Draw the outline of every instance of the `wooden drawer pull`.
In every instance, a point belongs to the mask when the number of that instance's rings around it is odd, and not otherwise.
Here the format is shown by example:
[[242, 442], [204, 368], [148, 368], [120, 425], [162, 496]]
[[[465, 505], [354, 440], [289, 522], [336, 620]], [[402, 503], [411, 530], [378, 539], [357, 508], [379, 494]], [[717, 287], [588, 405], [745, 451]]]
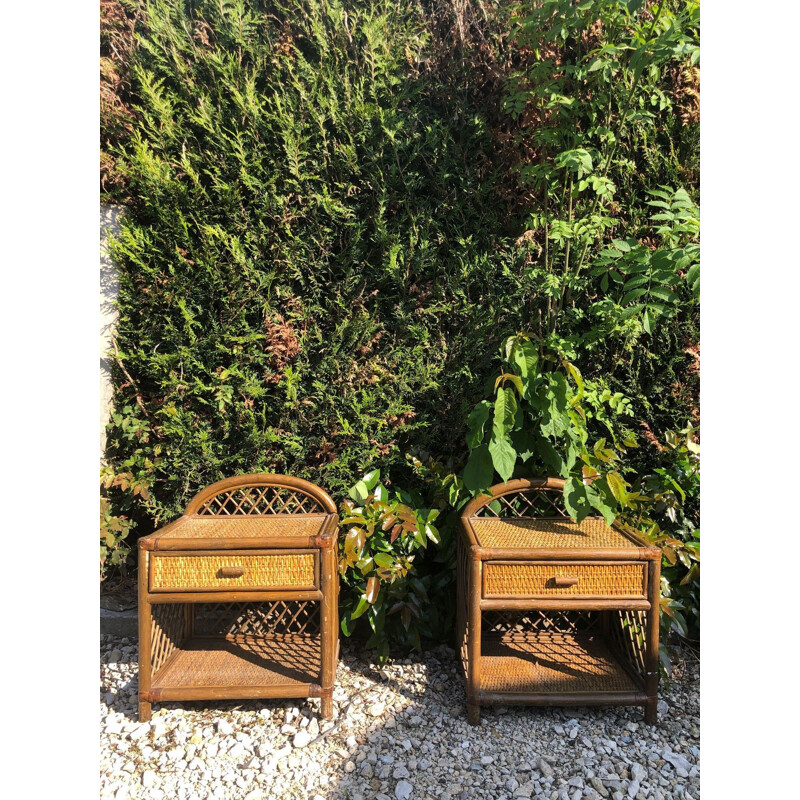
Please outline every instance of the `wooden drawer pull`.
[[221, 567], [219, 570], [219, 576], [225, 578], [237, 578], [243, 576], [245, 571], [244, 568], [235, 566], [229, 566], [225, 567]]
[[557, 587], [567, 587], [572, 586], [577, 584], [579, 580], [578, 577], [572, 576], [555, 576], [553, 579], [554, 585]]

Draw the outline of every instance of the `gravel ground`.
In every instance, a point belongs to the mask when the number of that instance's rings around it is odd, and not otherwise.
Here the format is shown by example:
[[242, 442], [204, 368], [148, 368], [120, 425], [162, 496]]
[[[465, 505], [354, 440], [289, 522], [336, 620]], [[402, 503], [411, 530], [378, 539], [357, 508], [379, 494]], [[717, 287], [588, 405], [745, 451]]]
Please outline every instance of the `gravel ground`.
[[645, 726], [640, 708], [535, 709], [528, 707], [484, 708], [480, 727], [467, 726], [463, 686], [458, 675], [454, 650], [443, 647], [378, 668], [348, 642], [343, 642], [334, 698], [335, 718], [319, 724], [317, 700], [284, 700], [154, 705], [153, 721], [142, 724], [137, 721], [136, 640], [102, 636], [101, 641], [101, 797], [194, 800], [256, 800], [278, 798], [373, 800], [511, 798], [655, 800], [699, 799], [699, 667], [689, 653], [680, 661], [670, 687], [662, 687], [658, 727]]

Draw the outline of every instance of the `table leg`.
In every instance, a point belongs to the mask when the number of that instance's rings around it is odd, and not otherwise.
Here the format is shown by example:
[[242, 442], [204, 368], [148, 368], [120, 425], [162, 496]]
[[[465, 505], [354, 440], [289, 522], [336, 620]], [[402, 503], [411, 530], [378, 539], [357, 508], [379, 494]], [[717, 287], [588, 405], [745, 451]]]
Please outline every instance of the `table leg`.
[[479, 724], [480, 718], [480, 707], [478, 695], [480, 689], [481, 619], [480, 601], [481, 597], [481, 577], [482, 561], [474, 559], [469, 561], [469, 578], [467, 589], [469, 607], [468, 636], [467, 712], [468, 722], [473, 725]]

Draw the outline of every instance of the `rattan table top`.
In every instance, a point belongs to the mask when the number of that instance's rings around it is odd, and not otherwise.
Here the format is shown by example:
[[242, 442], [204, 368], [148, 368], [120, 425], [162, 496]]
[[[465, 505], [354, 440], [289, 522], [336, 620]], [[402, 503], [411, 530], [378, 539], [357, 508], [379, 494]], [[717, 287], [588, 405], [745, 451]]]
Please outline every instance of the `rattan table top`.
[[258, 538], [312, 536], [318, 535], [329, 516], [324, 514], [277, 514], [258, 516], [184, 516], [155, 534], [170, 539], [220, 539], [235, 538], [239, 539]]
[[602, 518], [589, 517], [578, 523], [568, 518], [525, 518], [473, 517], [469, 520], [480, 547], [510, 549], [536, 548], [541, 549], [584, 549], [627, 548], [636, 549], [642, 546], [615, 528], [608, 527]]

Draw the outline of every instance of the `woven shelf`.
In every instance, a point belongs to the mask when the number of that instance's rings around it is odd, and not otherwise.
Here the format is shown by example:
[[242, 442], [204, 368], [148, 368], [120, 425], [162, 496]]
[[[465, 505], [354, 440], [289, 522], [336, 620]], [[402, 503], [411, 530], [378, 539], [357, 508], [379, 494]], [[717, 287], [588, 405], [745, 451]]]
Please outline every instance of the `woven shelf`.
[[305, 686], [317, 682], [320, 669], [320, 636], [287, 635], [274, 637], [196, 638], [185, 642], [153, 677], [151, 689], [210, 689], [229, 686], [248, 687], [269, 686], [274, 687], [290, 685]]
[[535, 636], [523, 641], [486, 640], [482, 648], [481, 691], [525, 694], [620, 693], [628, 694], [642, 692], [642, 686], [633, 680], [607, 643], [600, 636], [566, 635], [554, 637], [547, 635]]

